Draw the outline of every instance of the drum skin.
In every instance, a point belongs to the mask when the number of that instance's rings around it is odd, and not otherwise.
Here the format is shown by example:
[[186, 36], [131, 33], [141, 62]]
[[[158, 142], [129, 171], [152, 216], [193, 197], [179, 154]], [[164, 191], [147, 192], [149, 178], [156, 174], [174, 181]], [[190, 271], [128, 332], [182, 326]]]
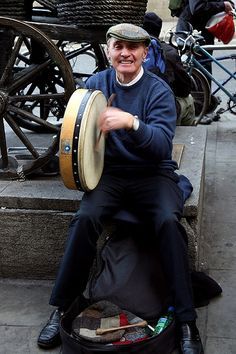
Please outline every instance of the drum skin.
[[[63, 182], [68, 189], [78, 189], [82, 191], [89, 191], [95, 188], [99, 181], [103, 170], [104, 162], [105, 139], [102, 133], [100, 137], [100, 132], [97, 125], [97, 121], [100, 114], [107, 106], [107, 102], [106, 98], [100, 90], [77, 89], [70, 98], [65, 111], [60, 136], [59, 159], [60, 167], [60, 171]], [[99, 143], [97, 143], [99, 137]]]

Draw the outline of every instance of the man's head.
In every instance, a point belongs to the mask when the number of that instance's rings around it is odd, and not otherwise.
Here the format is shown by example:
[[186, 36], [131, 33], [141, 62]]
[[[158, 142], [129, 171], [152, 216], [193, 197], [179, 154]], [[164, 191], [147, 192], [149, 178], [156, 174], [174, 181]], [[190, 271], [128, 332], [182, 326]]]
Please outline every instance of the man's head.
[[143, 28], [151, 35], [157, 38], [159, 37], [162, 27], [162, 20], [156, 13], [152, 12], [147, 12], [144, 17]]
[[127, 83], [131, 81], [137, 76], [141, 69], [142, 63], [146, 56], [148, 51], [148, 47], [150, 42], [150, 37], [148, 33], [142, 28], [138, 26], [131, 24], [126, 23], [122, 23], [111, 27], [107, 32], [106, 39], [107, 37], [108, 52], [108, 56], [111, 61], [112, 66], [113, 66], [117, 73], [119, 80], [124, 83]]

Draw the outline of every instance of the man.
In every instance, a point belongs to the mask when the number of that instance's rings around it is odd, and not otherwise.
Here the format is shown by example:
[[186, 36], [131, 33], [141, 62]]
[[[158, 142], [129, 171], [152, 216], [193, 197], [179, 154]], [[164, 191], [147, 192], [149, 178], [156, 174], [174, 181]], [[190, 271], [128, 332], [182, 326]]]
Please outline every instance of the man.
[[206, 44], [214, 44], [214, 36], [205, 29], [206, 23], [212, 16], [216, 14], [224, 11], [228, 13], [232, 11], [234, 7], [234, 1], [210, 0], [185, 0], [185, 5], [181, 13], [180, 13], [176, 29], [178, 31], [189, 31], [189, 22], [193, 27], [193, 28], [198, 30], [202, 32], [203, 37], [205, 38]]
[[65, 252], [50, 300], [50, 304], [57, 307], [48, 322], [39, 335], [38, 345], [44, 348], [50, 348], [59, 343], [59, 322], [62, 314], [74, 300], [84, 290], [96, 251], [96, 242], [102, 231], [104, 222], [112, 217], [127, 201], [134, 212], [142, 221], [151, 225], [160, 247], [161, 260], [173, 297], [178, 325], [182, 353], [187, 354], [204, 353], [196, 324], [196, 314], [193, 303], [189, 276], [186, 240], [187, 236], [185, 230], [179, 221], [183, 211], [183, 191], [178, 187], [179, 176], [174, 172], [177, 167], [176, 162], [171, 159], [172, 145], [176, 123], [175, 98], [168, 85], [157, 76], [143, 69], [142, 64], [147, 54], [150, 37], [144, 29], [130, 24], [120, 24], [110, 28], [107, 33], [108, 54], [113, 67], [97, 74], [90, 78], [87, 83], [88, 88], [101, 90], [108, 99], [112, 94], [116, 94], [111, 107], [107, 107], [100, 116], [98, 122], [100, 130], [107, 136], [106, 141], [104, 171], [96, 188], [84, 194], [79, 210], [74, 217], [70, 225], [69, 234]]
[[[170, 45], [164, 42], [160, 42], [163, 52], [163, 56], [165, 60], [166, 67], [164, 76], [162, 78], [167, 80], [168, 83], [172, 89], [176, 97], [177, 119], [177, 125], [195, 125], [195, 111], [194, 102], [193, 98], [191, 94], [191, 80], [189, 76], [184, 68], [177, 50]], [[151, 36], [158, 39], [162, 28], [162, 20], [156, 13], [152, 12], [147, 12], [144, 17], [143, 27]], [[155, 73], [155, 67], [148, 70], [150, 70]]]
[[[190, 24], [194, 27], [192, 28], [200, 31], [205, 40], [205, 44], [209, 44], [210, 45], [214, 44], [214, 36], [205, 28], [208, 21], [212, 16], [218, 13], [225, 11], [226, 13], [230, 13], [234, 7], [234, 1], [210, 0], [185, 0], [185, 5], [179, 16], [176, 28], [176, 31], [190, 31]], [[221, 101], [219, 98], [212, 95], [210, 104], [207, 113], [214, 111]], [[211, 63], [208, 63], [205, 65], [207, 70], [211, 73]], [[206, 118], [206, 122], [210, 122], [209, 118], [210, 117]], [[209, 80], [209, 84], [211, 87], [211, 80]], [[204, 118], [201, 122], [204, 123]]]

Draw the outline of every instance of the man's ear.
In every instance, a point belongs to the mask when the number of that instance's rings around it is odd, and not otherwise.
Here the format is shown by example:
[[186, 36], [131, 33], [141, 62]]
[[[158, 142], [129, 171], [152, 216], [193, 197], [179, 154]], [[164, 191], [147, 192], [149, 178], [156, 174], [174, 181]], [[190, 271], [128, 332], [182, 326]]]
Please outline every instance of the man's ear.
[[107, 45], [106, 48], [105, 52], [108, 60], [110, 61], [111, 60], [110, 55], [109, 49], [109, 45]]
[[148, 47], [145, 47], [144, 50], [143, 57], [143, 61], [145, 59], [148, 53]]

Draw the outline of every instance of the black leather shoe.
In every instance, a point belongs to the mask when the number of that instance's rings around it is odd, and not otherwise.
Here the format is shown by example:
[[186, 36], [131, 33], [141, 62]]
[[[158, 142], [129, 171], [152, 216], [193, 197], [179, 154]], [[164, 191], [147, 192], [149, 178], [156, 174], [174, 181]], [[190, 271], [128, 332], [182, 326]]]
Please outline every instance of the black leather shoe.
[[39, 347], [47, 349], [53, 348], [61, 344], [61, 341], [59, 329], [60, 321], [63, 315], [63, 312], [57, 309], [52, 312], [52, 313], [47, 323], [41, 331], [39, 335], [37, 343]]
[[198, 329], [197, 329], [195, 321], [190, 321], [192, 322], [188, 322], [180, 324], [180, 329], [179, 327], [180, 333], [180, 345], [181, 353], [184, 354], [204, 354], [203, 348]]

